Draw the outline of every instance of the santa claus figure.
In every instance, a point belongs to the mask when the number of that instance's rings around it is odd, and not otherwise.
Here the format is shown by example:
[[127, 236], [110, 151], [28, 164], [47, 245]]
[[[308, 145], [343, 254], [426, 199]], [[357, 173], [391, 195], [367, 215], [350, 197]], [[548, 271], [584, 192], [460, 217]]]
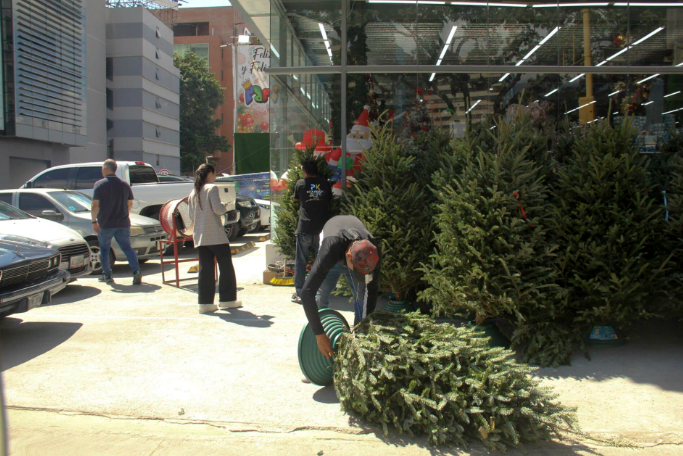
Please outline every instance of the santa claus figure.
[[[347, 136], [346, 147], [347, 145], [347, 159], [346, 166], [347, 186], [355, 181], [354, 174], [360, 170], [364, 152], [370, 149], [372, 146], [371, 134], [369, 126], [369, 116], [368, 107], [365, 107], [361, 114], [354, 124], [350, 132]], [[340, 196], [342, 191], [341, 174], [341, 167], [340, 160], [342, 153], [339, 147], [326, 155], [326, 159], [331, 167], [335, 168], [335, 173], [333, 180], [337, 181], [333, 187], [333, 193]]]

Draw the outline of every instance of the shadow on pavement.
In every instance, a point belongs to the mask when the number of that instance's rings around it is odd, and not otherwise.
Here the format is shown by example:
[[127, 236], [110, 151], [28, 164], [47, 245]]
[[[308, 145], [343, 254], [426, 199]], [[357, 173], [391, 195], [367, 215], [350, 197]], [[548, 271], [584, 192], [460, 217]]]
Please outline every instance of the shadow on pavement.
[[0, 368], [3, 372], [33, 359], [49, 351], [63, 343], [76, 333], [81, 327], [82, 323], [46, 322], [24, 322], [18, 318], [9, 317], [0, 322]]
[[117, 283], [117, 279], [115, 278], [115, 283], [110, 285], [112, 292], [117, 293], [131, 294], [138, 293], [151, 293], [157, 291], [161, 289], [161, 287], [157, 285], [144, 283], [144, 277], [142, 285], [132, 285], [132, 277], [125, 279], [125, 282], [123, 282], [124, 279], [119, 278]]
[[562, 442], [554, 441], [545, 441], [533, 443], [524, 443], [524, 449], [515, 449], [510, 447], [506, 452], [495, 451], [487, 448], [478, 440], [467, 440], [468, 448], [459, 447], [454, 444], [435, 446], [429, 443], [425, 437], [412, 437], [408, 434], [399, 434], [393, 426], [389, 426], [389, 432], [386, 436], [381, 428], [363, 421], [353, 414], [349, 418], [349, 426], [361, 429], [368, 434], [373, 434], [387, 445], [397, 447], [418, 446], [429, 451], [431, 455], [492, 456], [498, 456], [502, 455], [509, 456], [558, 456], [599, 455], [600, 453], [582, 443], [566, 440]]
[[561, 366], [557, 368], [543, 368], [538, 370], [535, 375], [542, 378], [557, 379], [569, 378], [602, 381], [618, 378], [627, 378], [638, 383], [655, 385], [665, 390], [683, 392], [683, 365], [680, 361], [683, 344], [683, 333], [678, 322], [668, 322], [660, 320], [646, 323], [633, 333], [630, 341], [624, 346], [589, 346], [588, 351], [591, 359], [586, 359], [583, 353], [576, 353], [570, 366]]
[[313, 400], [320, 403], [327, 404], [337, 404], [340, 402], [337, 396], [333, 385], [330, 385], [319, 389], [315, 392], [313, 396]]
[[71, 284], [53, 297], [50, 303], [42, 305], [41, 307], [45, 307], [70, 303], [86, 300], [95, 297], [101, 293], [100, 289], [90, 286], [80, 284], [77, 281], [75, 284]]
[[227, 310], [221, 310], [210, 315], [218, 317], [227, 322], [251, 327], [262, 328], [270, 327], [273, 323], [271, 320], [275, 317], [267, 315], [258, 316], [248, 311], [237, 309], [231, 309]]

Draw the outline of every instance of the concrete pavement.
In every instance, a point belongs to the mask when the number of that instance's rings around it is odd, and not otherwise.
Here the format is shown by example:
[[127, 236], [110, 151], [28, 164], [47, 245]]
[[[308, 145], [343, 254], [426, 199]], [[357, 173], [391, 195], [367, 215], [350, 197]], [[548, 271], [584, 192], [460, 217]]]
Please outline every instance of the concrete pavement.
[[[288, 301], [293, 288], [260, 285], [265, 262], [263, 242], [233, 258], [244, 308], [207, 315], [197, 314], [195, 285], [183, 290], [161, 285], [158, 261], [144, 265], [145, 285], [132, 288], [126, 264], [115, 267], [115, 287], [98, 283], [94, 278], [81, 279], [56, 296], [52, 304], [6, 319], [0, 325], [1, 359], [9, 415], [12, 452], [16, 454], [320, 454], [431, 454], [438, 452], [419, 439], [414, 441], [393, 434], [387, 438], [341, 411], [333, 389], [301, 384], [296, 349], [299, 333], [306, 320], [301, 307]], [[592, 349], [592, 362], [578, 355], [571, 366], [537, 372], [558, 391], [564, 404], [579, 407], [580, 424], [585, 432], [630, 438], [648, 447], [643, 449], [604, 448], [588, 442], [549, 443], [529, 448], [531, 454], [683, 455], [683, 365], [681, 328], [661, 326], [624, 347]], [[351, 321], [351, 306], [339, 298], [334, 305]], [[477, 444], [468, 452], [439, 449], [452, 454], [488, 454]], [[183, 264], [185, 272], [192, 263]]]

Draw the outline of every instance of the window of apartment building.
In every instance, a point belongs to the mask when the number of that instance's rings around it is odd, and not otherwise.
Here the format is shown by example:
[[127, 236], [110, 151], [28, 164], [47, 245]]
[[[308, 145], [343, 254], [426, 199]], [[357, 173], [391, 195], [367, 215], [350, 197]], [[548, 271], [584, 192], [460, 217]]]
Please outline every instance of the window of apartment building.
[[109, 109], [113, 109], [113, 92], [111, 89], [107, 88], [106, 91], [106, 107]]
[[184, 36], [209, 36], [209, 22], [198, 22], [196, 23], [184, 23], [174, 24], [173, 27], [174, 37]]
[[199, 43], [195, 44], [174, 44], [174, 53], [175, 53], [182, 57], [186, 55], [191, 52], [198, 56], [199, 58], [203, 59], [206, 63], [207, 69], [209, 66], [209, 43]]
[[111, 57], [107, 57], [106, 60], [106, 78], [113, 81], [113, 71], [114, 73], [113, 64], [113, 58]]

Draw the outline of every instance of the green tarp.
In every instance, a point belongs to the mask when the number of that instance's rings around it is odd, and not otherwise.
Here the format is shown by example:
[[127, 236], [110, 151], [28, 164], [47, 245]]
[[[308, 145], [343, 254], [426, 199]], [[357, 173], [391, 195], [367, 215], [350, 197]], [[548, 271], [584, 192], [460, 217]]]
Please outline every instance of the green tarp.
[[270, 147], [269, 140], [269, 134], [265, 133], [234, 133], [235, 174], [243, 174], [263, 172], [269, 171], [270, 167], [269, 163], [270, 157], [269, 151]]

